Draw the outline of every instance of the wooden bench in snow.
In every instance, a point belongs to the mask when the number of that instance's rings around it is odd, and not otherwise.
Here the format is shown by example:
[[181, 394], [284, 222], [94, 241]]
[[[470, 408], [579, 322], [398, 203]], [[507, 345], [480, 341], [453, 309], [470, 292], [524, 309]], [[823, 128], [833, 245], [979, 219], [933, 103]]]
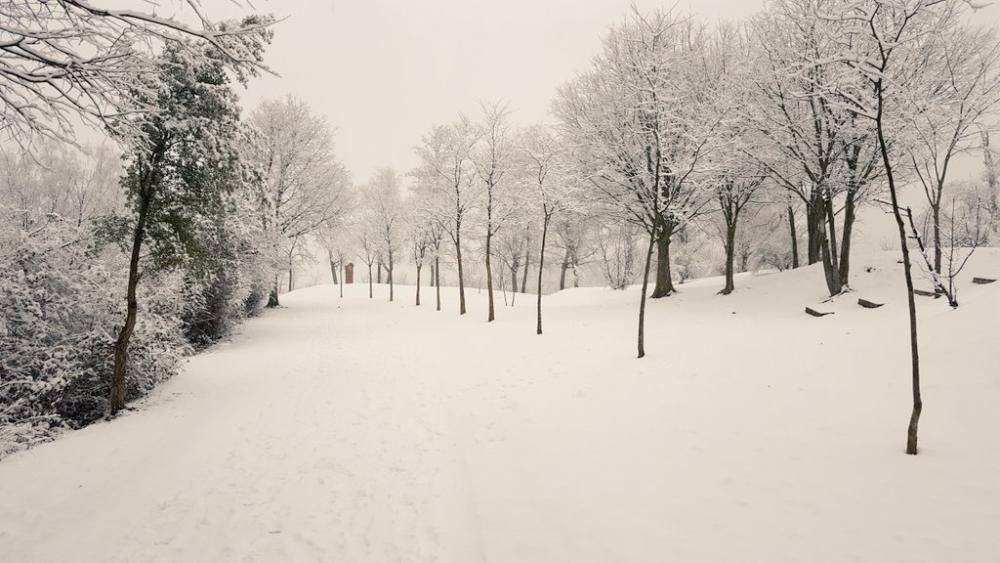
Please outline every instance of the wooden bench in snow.
[[883, 303], [877, 303], [863, 299], [864, 298], [859, 298], [858, 303], [861, 307], [869, 309], [873, 309], [881, 307], [885, 304]]
[[805, 307], [805, 313], [815, 317], [822, 317], [828, 315], [832, 315], [836, 313], [832, 312], [821, 312], [813, 309], [809, 307]]
[[977, 277], [973, 277], [972, 282], [974, 284], [980, 285], [984, 285], [996, 282], [996, 279]]

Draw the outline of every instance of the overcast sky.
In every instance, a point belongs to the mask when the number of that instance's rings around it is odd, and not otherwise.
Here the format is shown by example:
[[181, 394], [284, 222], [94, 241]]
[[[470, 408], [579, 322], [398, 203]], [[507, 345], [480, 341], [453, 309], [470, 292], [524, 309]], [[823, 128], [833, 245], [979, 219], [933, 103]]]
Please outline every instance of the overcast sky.
[[[546, 118], [556, 87], [584, 68], [599, 51], [601, 36], [628, 13], [629, 0], [254, 0], [257, 10], [288, 18], [275, 27], [276, 36], [266, 61], [281, 76], [256, 79], [242, 96], [248, 110], [264, 98], [290, 94], [300, 97], [337, 128], [337, 151], [357, 182], [364, 182], [376, 168], [389, 165], [404, 173], [416, 164], [412, 148], [433, 125], [449, 122], [461, 112], [478, 113], [479, 102], [500, 99], [508, 101], [519, 125]], [[696, 14], [711, 20], [744, 17], [759, 8], [761, 0], [679, 0], [677, 12]], [[672, 5], [664, 2], [639, 1], [640, 9]]]

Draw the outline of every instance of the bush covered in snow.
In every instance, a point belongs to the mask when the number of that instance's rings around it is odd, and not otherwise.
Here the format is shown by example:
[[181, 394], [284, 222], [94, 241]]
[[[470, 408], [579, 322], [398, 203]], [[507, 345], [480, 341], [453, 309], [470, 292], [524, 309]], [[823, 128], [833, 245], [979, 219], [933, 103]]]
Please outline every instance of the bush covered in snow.
[[[75, 226], [52, 214], [36, 221], [29, 231], [4, 231], [0, 240], [0, 331], [0, 455], [49, 438], [60, 429], [81, 427], [102, 417], [106, 411], [115, 328], [124, 316], [124, 302], [120, 299], [124, 258], [119, 249], [98, 243], [89, 228]], [[145, 306], [136, 329], [135, 344], [129, 354], [129, 397], [141, 398], [163, 380], [175, 373], [180, 361], [189, 348], [184, 339], [180, 320], [188, 302], [178, 276], [171, 274], [146, 285]], [[11, 219], [10, 213], [2, 213], [4, 222]]]

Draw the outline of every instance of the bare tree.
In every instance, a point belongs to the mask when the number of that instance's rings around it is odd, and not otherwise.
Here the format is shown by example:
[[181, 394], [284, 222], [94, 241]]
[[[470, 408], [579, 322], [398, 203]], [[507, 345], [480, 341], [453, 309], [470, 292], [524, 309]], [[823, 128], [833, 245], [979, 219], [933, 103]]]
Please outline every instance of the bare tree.
[[156, 96], [150, 78], [156, 75], [155, 54], [165, 44], [194, 53], [210, 50], [242, 80], [264, 68], [261, 59], [264, 47], [270, 41], [272, 17], [250, 16], [239, 22], [215, 22], [209, 19], [197, 0], [176, 0], [179, 12], [194, 16], [200, 24], [196, 27], [147, 11], [96, 6], [85, 0], [10, 0], [0, 3], [0, 97], [0, 133], [26, 146], [37, 135], [54, 138], [71, 144], [75, 142], [74, 126], [80, 122], [111, 129], [117, 138], [129, 143], [142, 142], [141, 127], [143, 116], [156, 109], [148, 102]]
[[509, 196], [511, 180], [510, 176], [515, 152], [509, 120], [509, 112], [506, 105], [499, 103], [483, 106], [483, 121], [481, 125], [482, 132], [480, 142], [472, 152], [472, 160], [478, 177], [485, 189], [482, 208], [485, 231], [485, 260], [488, 307], [488, 322], [495, 320], [495, 312], [493, 288], [492, 249], [493, 238], [511, 217], [516, 207]]
[[422, 210], [430, 220], [438, 224], [451, 240], [455, 250], [459, 289], [459, 315], [466, 315], [465, 282], [462, 252], [462, 234], [470, 213], [475, 209], [478, 199], [474, 189], [475, 171], [469, 154], [481, 135], [474, 125], [466, 116], [462, 116], [452, 125], [435, 127], [415, 149], [422, 164], [412, 173], [417, 179], [417, 186], [422, 202]]
[[[251, 120], [258, 133], [256, 141], [252, 146], [252, 156], [262, 165], [264, 177], [264, 192], [259, 195], [264, 229], [275, 234], [283, 258], [279, 263], [288, 271], [290, 288], [294, 268], [299, 257], [305, 256], [302, 241], [340, 218], [349, 204], [348, 177], [345, 169], [334, 154], [332, 132], [325, 120], [315, 115], [303, 101], [289, 96], [279, 100], [266, 100], [252, 113]], [[278, 274], [267, 305], [276, 307], [279, 303]]]
[[942, 207], [948, 172], [955, 156], [965, 151], [977, 148], [973, 140], [977, 140], [986, 115], [1000, 103], [1000, 42], [994, 29], [957, 26], [940, 42], [940, 57], [935, 58], [918, 83], [912, 86], [908, 98], [927, 100], [926, 108], [912, 114], [909, 120], [916, 141], [908, 152], [913, 169], [928, 202], [933, 244], [933, 271], [938, 275], [942, 274]]

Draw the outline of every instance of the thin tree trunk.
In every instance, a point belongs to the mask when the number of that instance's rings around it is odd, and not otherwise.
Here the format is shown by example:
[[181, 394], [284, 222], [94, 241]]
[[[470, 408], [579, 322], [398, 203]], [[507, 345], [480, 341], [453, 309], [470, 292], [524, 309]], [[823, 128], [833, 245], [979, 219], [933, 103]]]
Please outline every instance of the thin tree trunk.
[[543, 229], [541, 241], [537, 288], [537, 321], [536, 334], [539, 335], [543, 334], [542, 313], [542, 286], [544, 266], [547, 232], [548, 227], [552, 214], [546, 213], [543, 220]]
[[656, 230], [654, 229], [650, 236], [646, 255], [640, 301], [640, 305], [638, 325], [638, 358], [642, 358], [645, 356], [644, 343], [644, 327], [646, 300], [653, 249], [656, 242]]
[[799, 267], [799, 258], [797, 234], [795, 224], [795, 217], [793, 208], [790, 204], [787, 208], [788, 218], [790, 230], [792, 261], [792, 268], [794, 269]]
[[493, 285], [493, 281], [491, 261], [492, 228], [489, 224], [486, 239], [486, 270], [488, 301], [488, 322], [491, 322], [495, 320]]
[[390, 302], [394, 300], [394, 291], [393, 272], [394, 266], [393, 259], [391, 251], [389, 255], [389, 260], [387, 268], [387, 281], [390, 287], [389, 300]]
[[883, 113], [884, 103], [881, 79], [876, 83], [877, 103], [876, 130], [890, 194], [894, 217], [896, 221], [902, 254], [907, 295], [910, 332], [912, 409], [907, 429], [906, 453], [915, 456], [918, 452], [918, 425], [922, 410], [922, 399], [920, 386], [919, 356], [916, 311], [908, 243], [904, 224], [900, 210], [892, 167], [883, 130]]
[[288, 290], [290, 293], [293, 289], [293, 268], [289, 267], [288, 272]]
[[416, 272], [417, 273], [416, 280], [416, 306], [420, 306], [420, 298], [421, 276], [421, 265], [416, 265]]
[[381, 261], [380, 260], [377, 264], [377, 283], [381, 284], [382, 282], [382, 272], [383, 266]]
[[368, 262], [368, 271], [369, 293], [369, 298], [372, 299], [373, 297], [373, 287], [372, 268], [372, 264]]
[[130, 257], [127, 287], [127, 308], [125, 321], [117, 337], [114, 348], [114, 359], [111, 386], [110, 405], [110, 415], [114, 416], [125, 407], [127, 391], [127, 373], [128, 347], [137, 319], [137, 288], [139, 280], [139, 264], [141, 253], [141, 248], [144, 238], [150, 196], [144, 193], [133, 234], [132, 249]]
[[440, 271], [439, 258], [436, 254], [435, 256], [434, 275], [435, 279], [436, 299], [436, 310], [439, 311], [441, 310], [441, 296], [440, 275]]
[[942, 268], [942, 256], [940, 218], [940, 209], [941, 195], [939, 190], [937, 202], [932, 206], [934, 249], [934, 269], [937, 274], [941, 274]]
[[[512, 267], [511, 270], [512, 294], [516, 293], [518, 290], [518, 273], [519, 267]], [[514, 300], [512, 296], [512, 305]]]
[[[522, 276], [521, 287], [521, 293], [526, 293], [527, 281], [528, 281], [529, 273], [530, 262], [526, 259]], [[530, 248], [529, 250], [525, 252], [530, 252]]]
[[455, 241], [459, 289], [460, 315], [467, 314], [466, 305], [464, 279], [463, 265], [461, 247], [461, 241], [459, 227], [457, 224]]
[[[341, 272], [340, 280], [339, 285], [339, 297], [343, 299], [344, 281], [344, 272]], [[341, 259], [340, 266], [342, 268], [344, 267], [343, 262]]]

